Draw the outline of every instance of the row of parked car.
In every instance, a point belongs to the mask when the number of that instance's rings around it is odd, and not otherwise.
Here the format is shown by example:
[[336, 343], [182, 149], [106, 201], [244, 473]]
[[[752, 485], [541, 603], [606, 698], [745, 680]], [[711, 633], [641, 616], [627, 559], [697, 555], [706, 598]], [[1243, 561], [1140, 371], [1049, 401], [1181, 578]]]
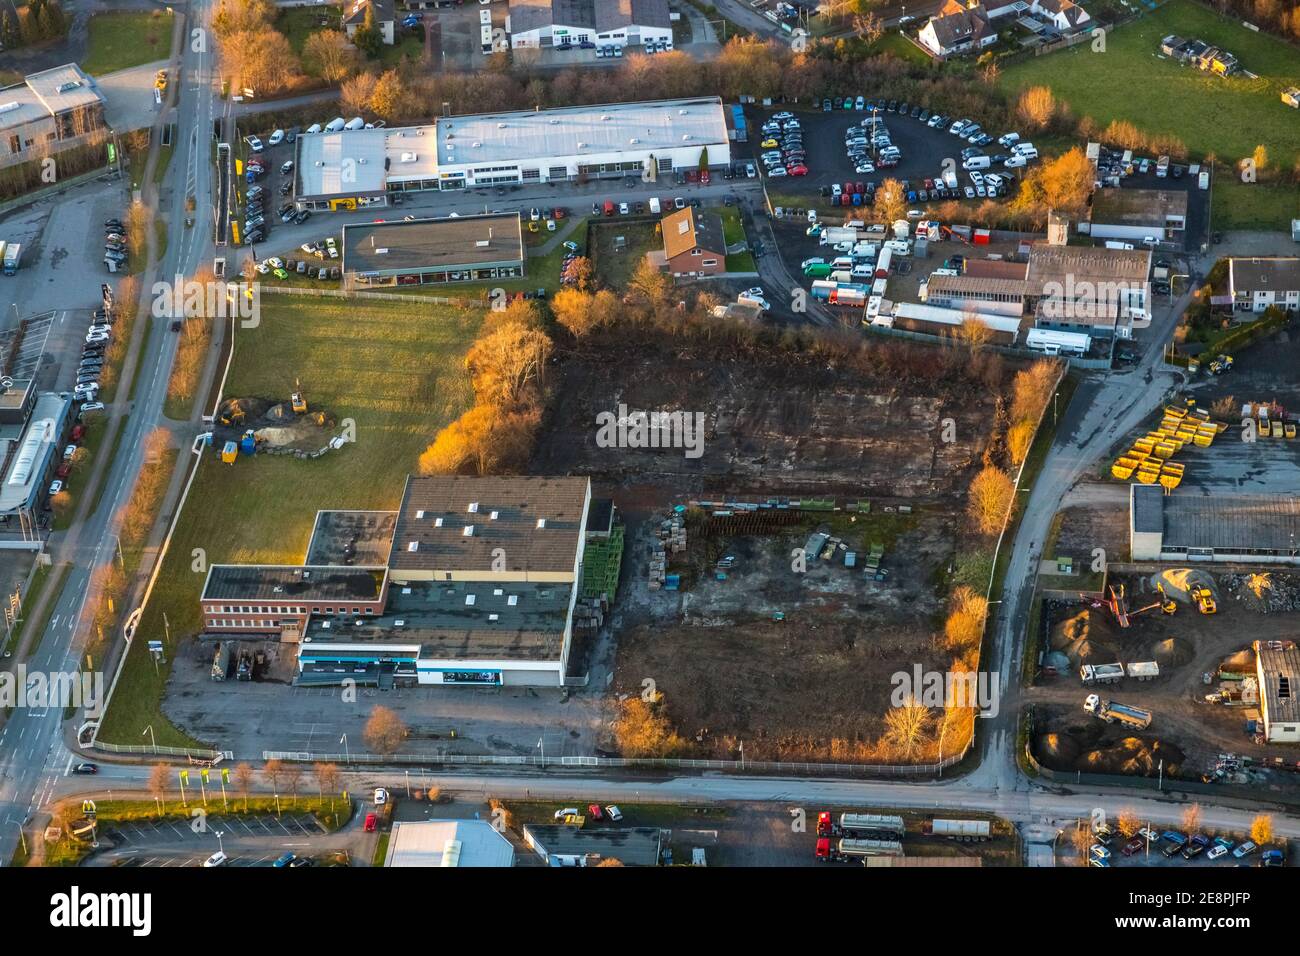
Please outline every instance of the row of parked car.
[[783, 111], [777, 113], [761, 127], [762, 140], [759, 147], [764, 150], [759, 158], [770, 178], [789, 176], [803, 176], [808, 174], [807, 157], [801, 125], [792, 112]]
[[[1150, 848], [1156, 848], [1167, 859], [1179, 856], [1189, 861], [1204, 853], [1209, 860], [1217, 860], [1231, 853], [1234, 858], [1240, 860], [1255, 853], [1259, 848], [1253, 841], [1247, 840], [1239, 844], [1228, 836], [1211, 837], [1199, 833], [1190, 837], [1172, 830], [1159, 833], [1146, 826], [1124, 844], [1121, 851], [1125, 857], [1131, 857]], [[1089, 865], [1096, 867], [1109, 867], [1111, 859], [1110, 845], [1116, 836], [1110, 827], [1104, 825], [1093, 829], [1093, 843], [1089, 850]], [[1263, 852], [1258, 866], [1282, 866], [1285, 862], [1285, 853], [1278, 848]]]
[[129, 251], [125, 227], [121, 220], [116, 218], [111, 218], [105, 221], [105, 265], [110, 273], [115, 273], [125, 268], [129, 255]]

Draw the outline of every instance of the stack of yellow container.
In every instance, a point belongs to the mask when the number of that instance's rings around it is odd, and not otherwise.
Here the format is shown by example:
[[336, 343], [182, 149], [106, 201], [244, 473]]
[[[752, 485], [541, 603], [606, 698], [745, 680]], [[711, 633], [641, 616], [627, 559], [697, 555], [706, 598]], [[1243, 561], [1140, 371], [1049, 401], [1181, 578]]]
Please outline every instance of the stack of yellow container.
[[1204, 410], [1194, 407], [1166, 406], [1159, 426], [1134, 442], [1132, 447], [1112, 464], [1112, 476], [1120, 480], [1131, 480], [1135, 475], [1139, 482], [1146, 484], [1160, 483], [1167, 491], [1178, 487], [1184, 477], [1185, 466], [1171, 459], [1188, 444], [1208, 448], [1216, 436], [1227, 428], [1226, 424], [1214, 422]]

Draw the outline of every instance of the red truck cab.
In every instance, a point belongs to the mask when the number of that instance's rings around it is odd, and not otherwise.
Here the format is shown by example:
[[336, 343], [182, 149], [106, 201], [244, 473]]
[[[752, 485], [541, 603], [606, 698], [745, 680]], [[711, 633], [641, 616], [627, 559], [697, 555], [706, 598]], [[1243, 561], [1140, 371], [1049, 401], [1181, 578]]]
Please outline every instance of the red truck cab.
[[834, 828], [832, 820], [832, 813], [824, 811], [818, 814], [817, 828], [816, 832], [819, 837], [831, 837], [834, 833]]
[[832, 859], [831, 852], [831, 839], [828, 837], [822, 837], [817, 840], [816, 849], [816, 859], [821, 862], [828, 862]]
[[615, 213], [615, 206], [612, 200], [606, 200], [603, 207], [604, 215], [607, 217], [612, 217]]

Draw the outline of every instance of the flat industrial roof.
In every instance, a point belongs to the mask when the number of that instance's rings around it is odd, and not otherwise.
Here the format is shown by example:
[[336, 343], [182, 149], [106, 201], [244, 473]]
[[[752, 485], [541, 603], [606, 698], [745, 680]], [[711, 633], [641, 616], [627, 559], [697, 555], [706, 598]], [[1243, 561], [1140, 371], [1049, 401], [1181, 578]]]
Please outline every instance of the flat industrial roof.
[[482, 820], [427, 820], [423, 821], [400, 821], [393, 824], [384, 864], [388, 867], [509, 867], [514, 865], [514, 847], [490, 822]]
[[381, 596], [386, 569], [382, 567], [294, 566], [266, 565], [213, 565], [210, 570], [200, 599], [207, 601], [223, 600], [314, 601], [376, 601]]
[[522, 262], [525, 258], [520, 217], [517, 213], [465, 216], [378, 223], [351, 224], [343, 226], [343, 271], [365, 273], [399, 270], [445, 269], [494, 263]]
[[1154, 190], [1108, 187], [1095, 191], [1092, 198], [1091, 220], [1095, 223], [1116, 225], [1147, 226], [1163, 230], [1168, 216], [1186, 218], [1188, 207], [1188, 192], [1181, 190]]
[[1053, 282], [1067, 288], [1077, 288], [1084, 282], [1098, 283], [1102, 282], [1140, 285], [1146, 281], [1150, 273], [1151, 252], [1147, 250], [1122, 250], [1096, 247], [1053, 246], [1039, 243], [1033, 245], [1030, 251], [1027, 277], [1035, 291], [1041, 290], [1047, 282]]
[[966, 258], [961, 275], [976, 278], [994, 278], [1024, 280], [1027, 276], [1029, 263], [1001, 260]]
[[493, 572], [572, 572], [582, 535], [590, 479], [583, 477], [513, 477], [409, 476], [403, 498], [388, 566], [394, 570], [433, 570]]
[[503, 660], [558, 661], [561, 655], [573, 585], [568, 583], [474, 582], [442, 582], [420, 581], [390, 586], [384, 613], [343, 623], [326, 618], [312, 618], [305, 633], [304, 649], [327, 644], [419, 644], [424, 658], [455, 660]]
[[298, 198], [339, 195], [359, 195], [384, 192], [386, 188], [386, 142], [389, 131], [385, 129], [359, 129], [328, 133], [302, 134], [297, 137], [296, 194]]
[[1201, 495], [1176, 493], [1164, 498], [1164, 548], [1211, 548], [1222, 552], [1267, 551], [1289, 551], [1300, 548], [1300, 499], [1281, 495]]
[[1131, 531], [1135, 533], [1162, 533], [1164, 528], [1163, 512], [1164, 506], [1164, 488], [1154, 484], [1147, 485], [1133, 482], [1130, 487], [1130, 509]]
[[729, 140], [722, 100], [716, 96], [684, 99], [571, 107], [545, 110], [476, 114], [439, 118], [436, 122], [438, 166], [471, 166], [507, 162], [543, 162], [549, 157], [593, 156], [629, 150], [647, 151], [726, 144]]
[[920, 322], [934, 323], [952, 326], [959, 326], [968, 319], [978, 320], [994, 331], [1018, 336], [1022, 319], [1018, 317], [1006, 316], [983, 313], [962, 309], [954, 309], [907, 302], [896, 302], [891, 313], [895, 317]]
[[317, 514], [304, 562], [305, 565], [381, 566], [387, 561], [397, 516], [397, 511], [321, 510]]
[[662, 831], [656, 827], [581, 828], [565, 825], [543, 824], [527, 824], [525, 828], [525, 837], [540, 846], [549, 854], [569, 856], [593, 856], [617, 858], [626, 866], [658, 866], [662, 839]]
[[78, 65], [71, 63], [29, 75], [22, 82], [0, 90], [0, 129], [11, 128], [59, 113], [102, 102], [102, 97], [95, 83]]
[[1002, 295], [1014, 298], [1023, 298], [1028, 291], [1028, 283], [1023, 279], [962, 275], [955, 276], [932, 276], [927, 279], [927, 294], [932, 295], [937, 292], [966, 293], [976, 295]]
[[0, 513], [10, 513], [26, 505], [30, 500], [36, 484], [44, 481], [46, 465], [60, 441], [62, 430], [72, 398], [67, 394], [50, 392], [38, 395], [26, 428], [11, 457], [0, 491]]

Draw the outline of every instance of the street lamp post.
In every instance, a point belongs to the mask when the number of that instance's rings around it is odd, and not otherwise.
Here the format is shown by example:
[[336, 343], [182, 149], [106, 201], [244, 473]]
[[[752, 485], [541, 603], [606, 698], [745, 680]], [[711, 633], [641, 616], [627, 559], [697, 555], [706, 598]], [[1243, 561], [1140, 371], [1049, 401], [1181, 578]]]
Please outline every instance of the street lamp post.
[[143, 737], [146, 733], [150, 738], [154, 754], [157, 755], [157, 746], [152, 725], [148, 725], [142, 732]]
[[341, 743], [343, 744], [345, 751], [345, 762], [350, 763], [350, 754], [348, 749], [347, 736], [345, 732], [341, 738]]

